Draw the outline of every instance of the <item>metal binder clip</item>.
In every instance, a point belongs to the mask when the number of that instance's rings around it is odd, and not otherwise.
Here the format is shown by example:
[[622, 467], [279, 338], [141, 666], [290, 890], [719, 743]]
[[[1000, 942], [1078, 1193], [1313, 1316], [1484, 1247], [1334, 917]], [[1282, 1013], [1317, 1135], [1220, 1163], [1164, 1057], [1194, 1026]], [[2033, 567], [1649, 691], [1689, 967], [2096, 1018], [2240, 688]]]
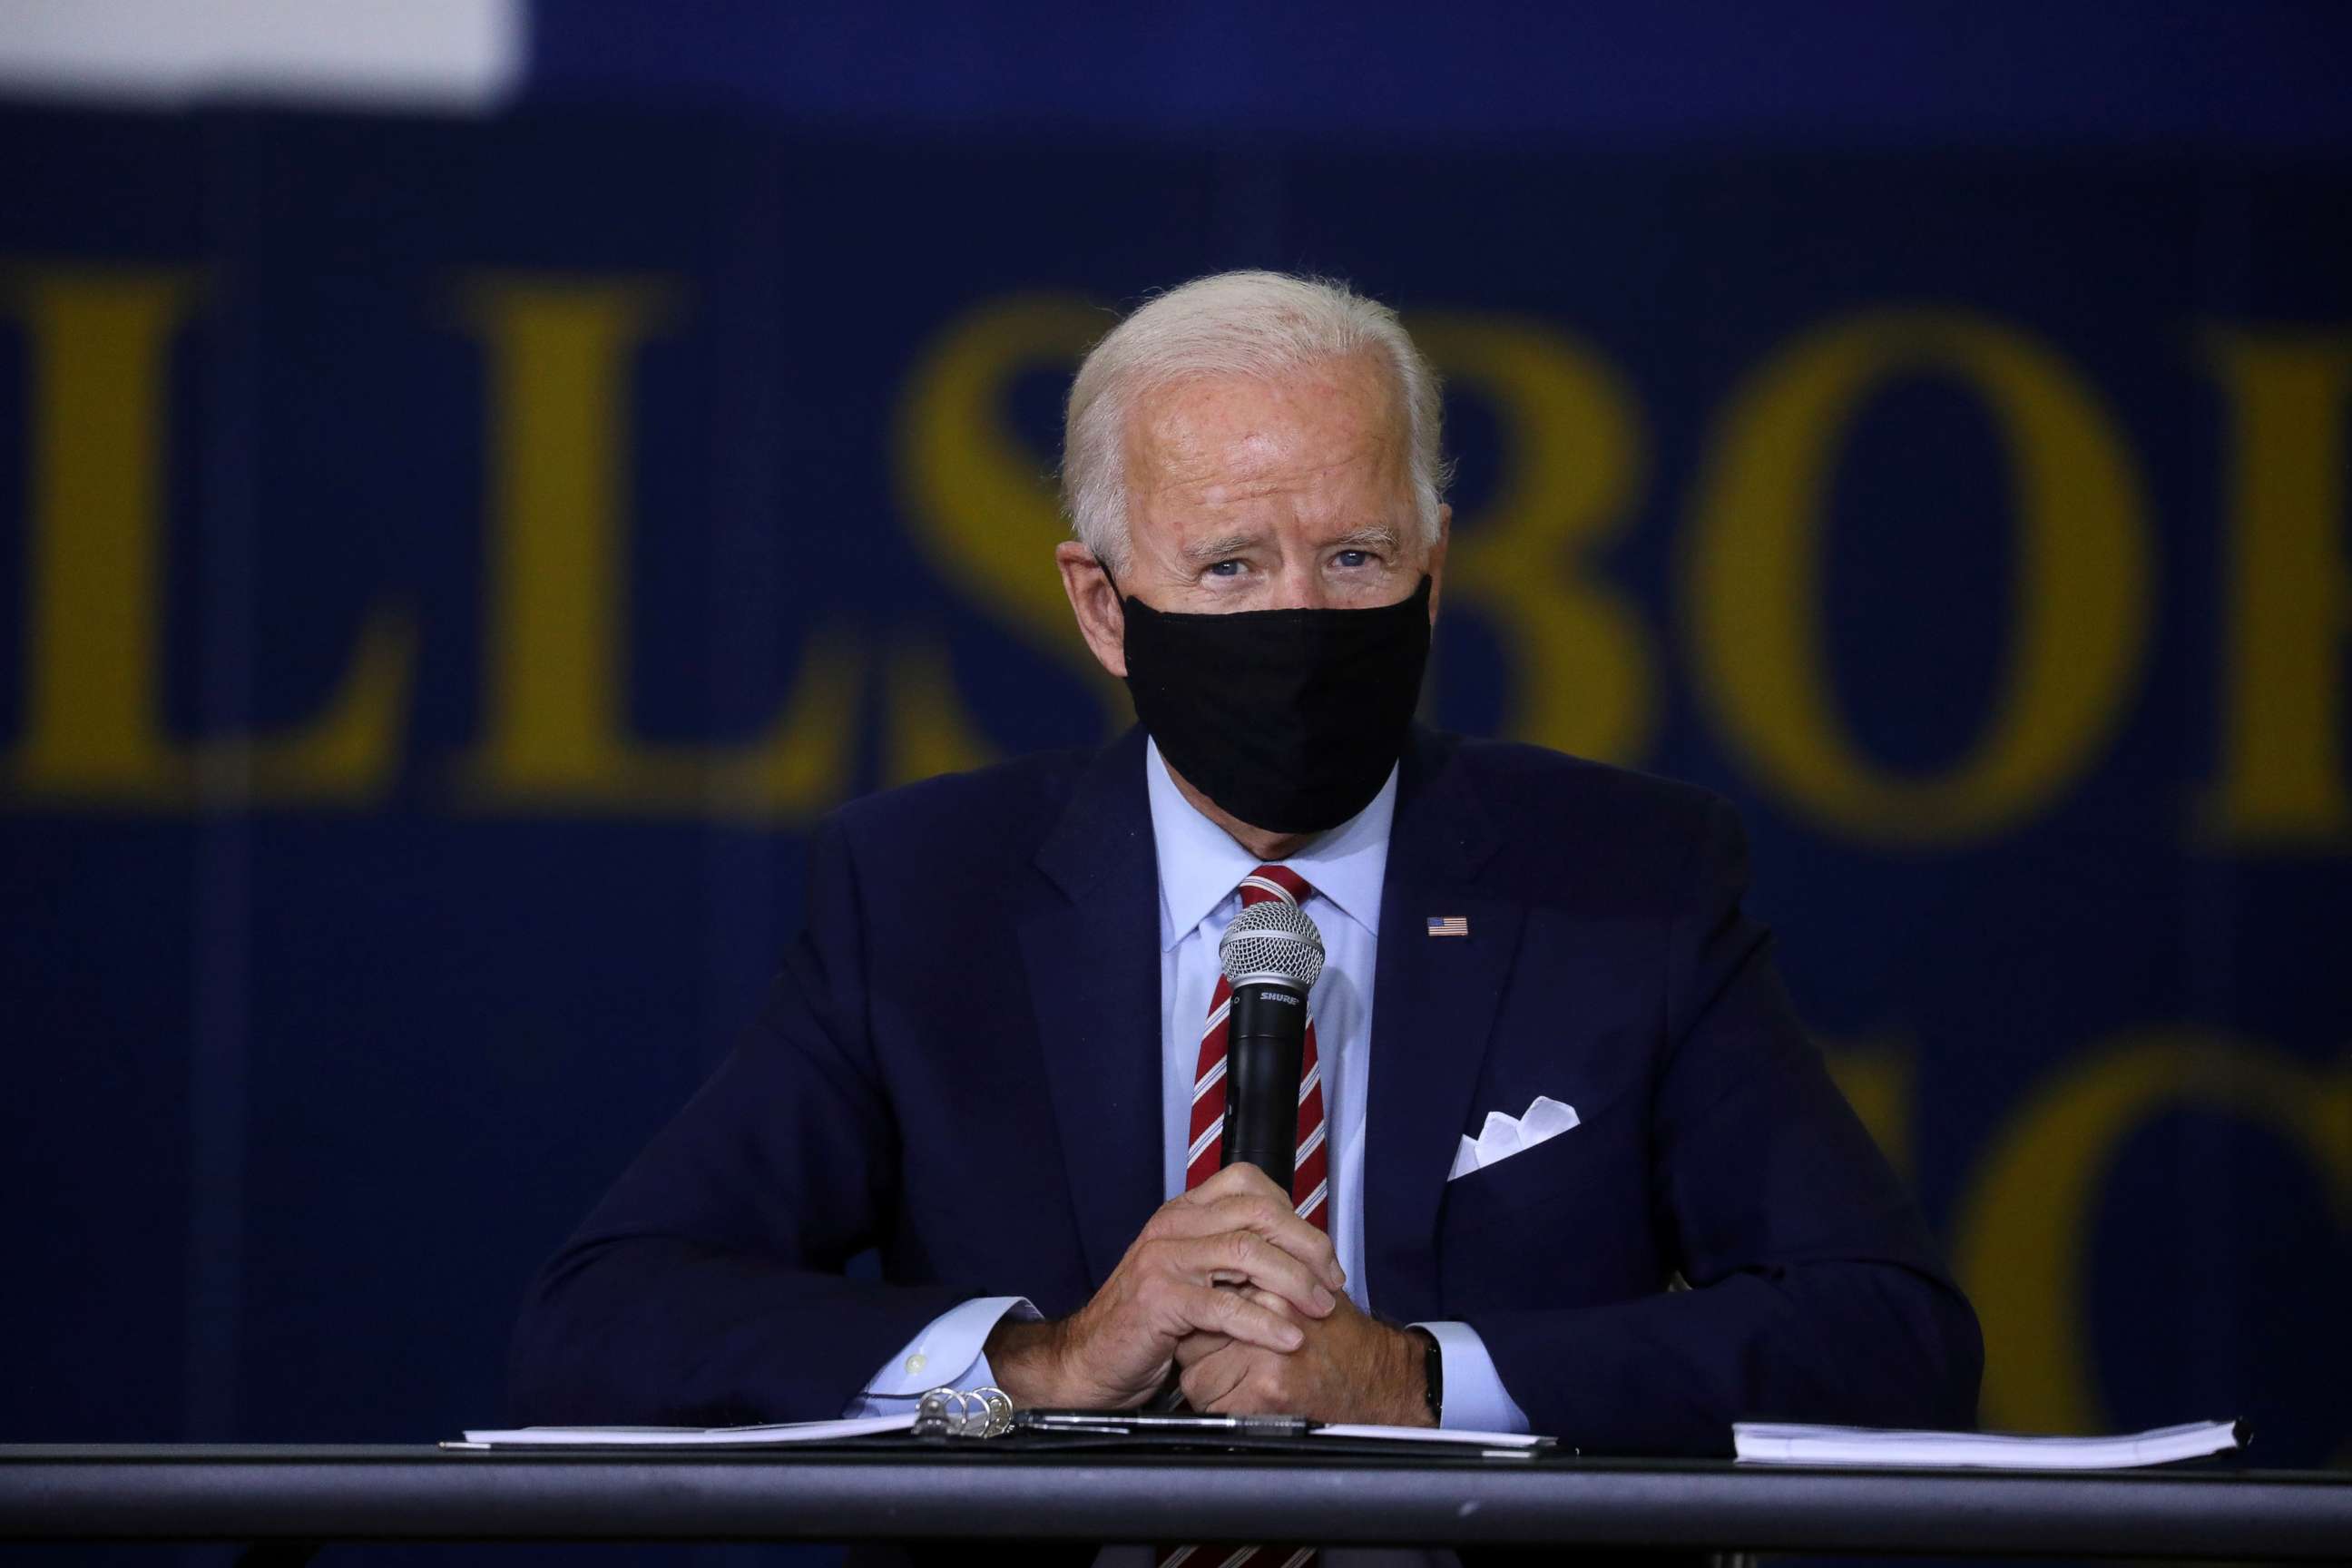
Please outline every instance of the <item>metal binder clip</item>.
[[[952, 1388], [940, 1387], [926, 1392], [919, 1399], [912, 1433], [919, 1436], [942, 1436], [951, 1435], [961, 1419], [961, 1396]], [[957, 1414], [950, 1415], [949, 1403], [950, 1399], [959, 1401]]]
[[911, 1432], [917, 1436], [984, 1437], [997, 1436], [1012, 1429], [1013, 1408], [1010, 1398], [1000, 1389], [991, 1386], [967, 1392], [941, 1385], [920, 1395]]

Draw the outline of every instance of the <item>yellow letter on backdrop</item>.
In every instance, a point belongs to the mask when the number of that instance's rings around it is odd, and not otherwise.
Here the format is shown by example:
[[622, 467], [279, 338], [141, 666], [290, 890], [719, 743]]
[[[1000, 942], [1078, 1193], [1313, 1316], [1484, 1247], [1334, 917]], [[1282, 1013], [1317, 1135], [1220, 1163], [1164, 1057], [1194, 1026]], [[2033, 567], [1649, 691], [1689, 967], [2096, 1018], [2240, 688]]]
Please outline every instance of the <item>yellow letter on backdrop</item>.
[[[1035, 369], [1072, 372], [1088, 346], [1113, 324], [1110, 314], [1074, 296], [1034, 295], [992, 301], [950, 324], [913, 367], [898, 418], [892, 448], [901, 503], [916, 542], [944, 582], [1026, 644], [1063, 666], [1100, 705], [1106, 732], [1128, 721], [1126, 692], [1088, 655], [1076, 630], [1051, 552], [1067, 536], [1052, 477], [1055, 456], [1024, 441], [1007, 418], [1007, 396], [1017, 376]], [[885, 780], [895, 783], [988, 760], [991, 750], [960, 704], [942, 653], [919, 641], [893, 661], [887, 716]]]
[[397, 767], [415, 634], [404, 617], [382, 610], [370, 616], [341, 688], [321, 717], [289, 734], [175, 743], [163, 717], [166, 537], [162, 496], [170, 426], [164, 387], [171, 342], [189, 316], [195, 292], [190, 275], [177, 269], [52, 267], [16, 270], [0, 280], [26, 322], [30, 388], [26, 694], [24, 731], [5, 767], [14, 791], [47, 800], [114, 807], [184, 808], [197, 802], [366, 802], [388, 785]]
[[2347, 422], [2352, 416], [2352, 337], [2303, 338], [2220, 332], [2208, 344], [2231, 407], [2227, 584], [2220, 775], [2209, 819], [2227, 839], [2242, 845], [2294, 847], [2343, 844], [2352, 834], [2352, 792], [2347, 791], [2344, 715], [2347, 637], [2352, 631], [2352, 566], [2345, 550]]
[[1993, 1145], [1957, 1220], [1955, 1270], [1979, 1312], [1988, 1350], [1981, 1415], [1990, 1428], [2084, 1433], [2104, 1429], [2107, 1416], [2096, 1392], [2086, 1325], [2085, 1278], [2100, 1184], [2129, 1134], [2166, 1110], [2202, 1108], [2249, 1119], [2280, 1134], [2308, 1159], [2332, 1193], [2341, 1216], [2352, 1216], [2352, 1076], [2323, 1073], [2252, 1042], [2180, 1032], [2131, 1035], [2105, 1043], [2030, 1094]]
[[489, 384], [487, 687], [482, 736], [464, 762], [464, 775], [478, 804], [499, 809], [695, 814], [766, 821], [803, 818], [846, 793], [856, 713], [856, 655], [834, 638], [814, 638], [796, 694], [765, 736], [744, 746], [699, 748], [647, 744], [628, 732], [628, 497], [632, 468], [629, 361], [663, 313], [658, 289], [628, 281], [493, 274], [467, 289], [467, 318], [488, 345]]
[[1506, 728], [1512, 737], [1595, 758], [1630, 763], [1643, 755], [1656, 721], [1653, 655], [1645, 628], [1629, 602], [1583, 571], [1585, 560], [1621, 530], [1638, 501], [1643, 467], [1640, 426], [1634, 401], [1604, 360], [1533, 320], [1433, 314], [1410, 322], [1414, 337], [1447, 378], [1491, 401], [1501, 435], [1501, 482], [1485, 512], [1458, 522], [1447, 561], [1446, 595], [1487, 619], [1509, 657], [1511, 704]]
[[[1762, 783], [1825, 827], [1891, 845], [1965, 842], [2011, 827], [2045, 807], [2093, 761], [2124, 715], [2149, 620], [2150, 571], [2137, 482], [2126, 453], [2095, 395], [2055, 355], [2019, 333], [1980, 318], [1938, 311], [1888, 311], [1859, 316], [1812, 333], [1767, 364], [1735, 395], [1701, 486], [1688, 564], [1697, 694]], [[1824, 633], [1823, 537], [1840, 439], [1870, 393], [1899, 374], [1957, 376], [1983, 396], [2004, 433], [2016, 479], [2017, 573], [2005, 682], [1990, 725], [1969, 757], [1942, 777], [1899, 777], [1876, 765], [1850, 737], [1834, 706]], [[1932, 679], [1922, 684], [1920, 701], [1939, 700]]]

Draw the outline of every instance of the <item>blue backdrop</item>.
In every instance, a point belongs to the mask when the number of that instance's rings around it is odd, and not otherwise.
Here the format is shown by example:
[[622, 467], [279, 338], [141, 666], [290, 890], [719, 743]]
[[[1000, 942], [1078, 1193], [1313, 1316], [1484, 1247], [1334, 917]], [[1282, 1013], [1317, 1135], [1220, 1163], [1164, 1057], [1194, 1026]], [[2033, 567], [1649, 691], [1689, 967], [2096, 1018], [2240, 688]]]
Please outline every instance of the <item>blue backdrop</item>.
[[496, 1415], [506, 1327], [530, 1272], [750, 1017], [796, 916], [803, 831], [843, 797], [955, 765], [1107, 734], [1128, 712], [1069, 630], [1048, 561], [1058, 397], [1077, 352], [1142, 290], [1228, 265], [1336, 273], [1400, 305], [1445, 372], [1463, 479], [1431, 716], [1708, 783], [1742, 805], [1787, 974], [1854, 1100], [1922, 1194], [1986, 1319], [1990, 1424], [2081, 1430], [2242, 1413], [2270, 1464], [2352, 1464], [2341, 1300], [2352, 1280], [2352, 996], [2340, 952], [2352, 802], [2343, 741], [2352, 320], [2352, 167], [2308, 145], [1831, 146], [1660, 137], [1624, 146], [1177, 134], [846, 124], [583, 103], [555, 90], [488, 121], [263, 112], [0, 112], [0, 1028], [4, 1038], [0, 1439], [423, 1439]]

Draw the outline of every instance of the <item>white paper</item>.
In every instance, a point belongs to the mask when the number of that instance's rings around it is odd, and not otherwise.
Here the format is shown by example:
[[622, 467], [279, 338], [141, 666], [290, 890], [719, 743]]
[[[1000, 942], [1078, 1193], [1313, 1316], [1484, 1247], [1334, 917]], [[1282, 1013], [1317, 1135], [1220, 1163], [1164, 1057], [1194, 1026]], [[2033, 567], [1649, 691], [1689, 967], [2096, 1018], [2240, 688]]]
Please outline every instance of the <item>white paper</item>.
[[1462, 1138], [1448, 1180], [1456, 1179], [1539, 1144], [1580, 1124], [1575, 1108], [1545, 1096], [1538, 1096], [1524, 1114], [1516, 1118], [1498, 1111], [1488, 1112], [1477, 1139]]
[[1740, 1463], [1917, 1468], [1974, 1468], [2032, 1470], [2074, 1470], [2123, 1468], [2177, 1462], [2228, 1451], [2240, 1446], [2236, 1422], [2197, 1422], [2123, 1436], [2077, 1437], [1753, 1423], [1734, 1424], [1735, 1449]]
[[[712, 1428], [658, 1426], [536, 1426], [509, 1429], [467, 1429], [463, 1443], [445, 1446], [478, 1448], [572, 1447], [768, 1446], [869, 1436], [911, 1429], [915, 1417], [910, 1414], [800, 1423]], [[1491, 1448], [1530, 1448], [1546, 1439], [1524, 1434], [1373, 1425], [1338, 1424], [1317, 1427], [1311, 1436], [1420, 1442], [1448, 1442]], [[1106, 1422], [1117, 1422], [1119, 1412], [1105, 1412]]]
[[467, 1430], [464, 1435], [467, 1445], [488, 1447], [517, 1446], [542, 1447], [766, 1446], [845, 1438], [909, 1430], [916, 1420], [913, 1412], [904, 1414], [798, 1423], [704, 1428], [661, 1426], [533, 1426], [511, 1429]]
[[1364, 1439], [1458, 1443], [1486, 1447], [1531, 1447], [1549, 1440], [1539, 1436], [1466, 1429], [1428, 1428], [1368, 1424], [1328, 1424], [1315, 1427], [1309, 1436]]

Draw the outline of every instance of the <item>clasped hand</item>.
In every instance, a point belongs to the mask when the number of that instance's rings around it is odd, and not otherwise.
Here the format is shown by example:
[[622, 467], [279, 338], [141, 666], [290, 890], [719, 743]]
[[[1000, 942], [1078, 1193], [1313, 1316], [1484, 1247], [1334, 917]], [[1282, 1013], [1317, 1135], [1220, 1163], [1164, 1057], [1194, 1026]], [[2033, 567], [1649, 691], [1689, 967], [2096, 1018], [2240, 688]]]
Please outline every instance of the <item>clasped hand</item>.
[[1328, 1235], [1297, 1216], [1286, 1196], [1255, 1166], [1236, 1163], [1159, 1209], [1092, 1300], [1058, 1322], [1000, 1322], [985, 1347], [998, 1381], [1019, 1405], [1112, 1409], [1135, 1407], [1153, 1397], [1174, 1372], [1192, 1409], [1218, 1413], [1283, 1412], [1325, 1419], [1427, 1424], [1417, 1348], [1408, 1336], [1368, 1318], [1344, 1296], [1346, 1279]]

